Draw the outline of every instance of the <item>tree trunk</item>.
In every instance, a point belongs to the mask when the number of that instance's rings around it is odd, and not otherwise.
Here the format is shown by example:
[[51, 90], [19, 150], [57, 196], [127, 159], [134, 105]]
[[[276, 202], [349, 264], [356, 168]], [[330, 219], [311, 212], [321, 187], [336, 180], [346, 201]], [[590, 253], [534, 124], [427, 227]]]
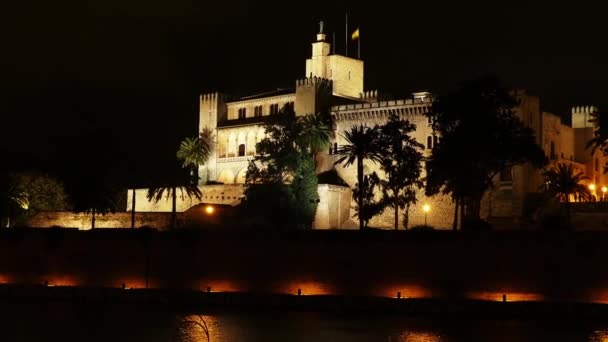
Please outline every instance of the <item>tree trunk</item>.
[[455, 208], [453, 226], [453, 231], [457, 231], [458, 227], [458, 215], [459, 203], [459, 199], [457, 198], [454, 200], [455, 204]]
[[359, 227], [361, 231], [364, 227], [363, 212], [365, 210], [363, 207], [363, 196], [366, 189], [364, 188], [363, 173], [364, 172], [363, 165], [363, 160], [362, 156], [357, 156], [357, 172], [359, 188], [358, 200], [359, 214], [358, 213], [359, 219]]
[[394, 226], [395, 230], [398, 230], [399, 225], [398, 216], [399, 216], [398, 212], [399, 208], [395, 200], [394, 209]]
[[174, 229], [176, 228], [176, 220], [177, 222], [176, 215], [176, 187], [173, 187], [172, 190], [172, 211], [171, 224], [171, 228]]
[[135, 189], [133, 189], [132, 200], [132, 204], [131, 223], [131, 228], [134, 229], [135, 227], [135, 216], [136, 200], [136, 196]]
[[95, 229], [95, 225], [96, 213], [96, 209], [94, 208], [92, 208], [92, 229]]
[[571, 220], [570, 206], [570, 202], [569, 195], [567, 195], [566, 198], [566, 213], [567, 223], [570, 224]]
[[409, 225], [409, 213], [410, 205], [408, 202], [405, 207], [404, 218], [404, 229], [407, 230]]

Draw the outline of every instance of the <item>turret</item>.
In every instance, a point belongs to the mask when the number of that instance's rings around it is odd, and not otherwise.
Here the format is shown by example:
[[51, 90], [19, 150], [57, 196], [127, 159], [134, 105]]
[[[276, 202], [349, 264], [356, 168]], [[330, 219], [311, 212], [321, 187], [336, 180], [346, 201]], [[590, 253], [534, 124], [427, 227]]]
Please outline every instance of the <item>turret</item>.
[[592, 118], [592, 114], [597, 112], [598, 108], [595, 106], [576, 106], [572, 108], [572, 128], [580, 128], [593, 127], [593, 123], [588, 122]]
[[218, 124], [227, 119], [227, 115], [226, 96], [220, 93], [211, 93], [203, 94], [200, 96], [199, 107], [199, 132], [202, 132], [206, 128], [212, 131], [215, 141], [208, 162], [204, 165], [199, 166], [198, 174], [199, 176], [199, 184], [203, 184], [210, 180], [215, 180], [217, 176], [217, 150]]

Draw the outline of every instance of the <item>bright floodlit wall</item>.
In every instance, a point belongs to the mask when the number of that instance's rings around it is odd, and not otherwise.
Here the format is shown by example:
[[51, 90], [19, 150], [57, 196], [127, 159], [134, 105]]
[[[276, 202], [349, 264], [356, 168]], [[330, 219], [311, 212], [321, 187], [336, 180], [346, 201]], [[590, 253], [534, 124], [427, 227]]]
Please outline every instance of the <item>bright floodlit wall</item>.
[[[434, 135], [428, 120], [424, 113], [428, 111], [431, 103], [429, 98], [424, 99], [415, 99], [385, 101], [336, 106], [332, 107], [332, 114], [336, 122], [336, 139], [334, 147], [338, 147], [347, 143], [343, 137], [344, 132], [355, 126], [362, 124], [369, 127], [386, 123], [391, 113], [394, 113], [416, 125], [416, 129], [412, 134], [417, 141], [424, 145], [424, 156], [430, 155], [433, 145], [439, 138]], [[423, 205], [430, 204], [430, 210], [426, 215], [426, 224], [438, 228], [451, 228], [454, 215], [454, 205], [450, 197], [439, 195], [428, 197], [424, 195], [424, 189], [418, 189], [417, 194], [418, 202], [410, 207], [409, 216], [409, 227], [425, 224], [425, 214], [422, 210]], [[371, 220], [369, 225], [373, 227], [390, 228], [394, 227], [394, 211], [388, 207], [384, 212]], [[349, 186], [353, 187], [357, 182], [357, 173], [356, 164], [345, 168], [341, 165], [335, 165], [338, 173]], [[378, 165], [368, 160], [364, 160], [364, 173], [368, 175], [375, 171], [382, 178], [383, 174]], [[351, 198], [350, 225], [355, 225], [355, 210], [356, 202]], [[329, 168], [335, 162], [336, 156], [330, 155], [326, 164]], [[399, 226], [403, 227], [404, 210], [399, 215]], [[421, 177], [425, 177], [424, 169]], [[375, 196], [380, 197], [380, 192]]]

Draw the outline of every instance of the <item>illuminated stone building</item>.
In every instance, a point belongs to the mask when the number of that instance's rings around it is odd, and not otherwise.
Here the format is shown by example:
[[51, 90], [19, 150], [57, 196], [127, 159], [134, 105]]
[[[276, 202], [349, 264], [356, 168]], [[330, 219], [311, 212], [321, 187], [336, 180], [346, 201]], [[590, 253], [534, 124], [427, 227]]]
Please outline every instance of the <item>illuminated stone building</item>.
[[[285, 106], [292, 106], [298, 116], [329, 109], [336, 122], [336, 140], [331, 142], [331, 149], [318, 155], [318, 173], [334, 168], [334, 151], [344, 143], [342, 133], [355, 125], [367, 125], [384, 124], [392, 112], [414, 123], [417, 128], [412, 136], [426, 147], [424, 152], [427, 156], [439, 138], [433, 132], [424, 114], [432, 103], [428, 93], [422, 92], [395, 99], [384, 99], [377, 90], [364, 90], [364, 64], [362, 60], [331, 53], [331, 47], [321, 29], [312, 45], [312, 57], [306, 60], [304, 77], [294, 82], [294, 88], [276, 90], [265, 93], [236, 98], [220, 93], [209, 93], [200, 95], [200, 111], [199, 130], [210, 128], [216, 137], [215, 146], [209, 161], [199, 169], [204, 203], [238, 204], [242, 198], [247, 166], [256, 153], [255, 146], [264, 136], [263, 124], [268, 115], [276, 113]], [[584, 171], [601, 190], [601, 185], [608, 183], [599, 168], [606, 163], [598, 154], [591, 156], [584, 143], [592, 136], [592, 129], [587, 120], [594, 107], [578, 107], [572, 110], [572, 127], [562, 123], [558, 116], [542, 111], [539, 98], [521, 91], [516, 94], [520, 101], [516, 111], [523, 122], [535, 131], [537, 140], [553, 163], [565, 161]], [[506, 170], [497, 177], [495, 188], [485, 196], [482, 205], [482, 217], [516, 218], [522, 215], [529, 194], [537, 192], [543, 183], [540, 171], [523, 164]], [[319, 201], [314, 228], [356, 228], [354, 202], [349, 188], [332, 185], [319, 184]], [[423, 204], [429, 204], [432, 210], [427, 215], [428, 224], [438, 228], [451, 228], [454, 206], [450, 198], [439, 195], [428, 199], [420, 188], [417, 203], [410, 208], [409, 217], [410, 227], [424, 223]], [[136, 211], [171, 211], [171, 202], [150, 203], [145, 197], [146, 189], [137, 190]], [[388, 208], [384, 213], [373, 219], [369, 226], [389, 228], [393, 226], [393, 210]], [[336, 171], [352, 188], [356, 182], [356, 167], [345, 168], [338, 165]], [[178, 204], [178, 211], [183, 211], [198, 203], [188, 198]], [[365, 160], [364, 170], [366, 174], [379, 170], [377, 165]], [[210, 181], [224, 184], [203, 185]]]

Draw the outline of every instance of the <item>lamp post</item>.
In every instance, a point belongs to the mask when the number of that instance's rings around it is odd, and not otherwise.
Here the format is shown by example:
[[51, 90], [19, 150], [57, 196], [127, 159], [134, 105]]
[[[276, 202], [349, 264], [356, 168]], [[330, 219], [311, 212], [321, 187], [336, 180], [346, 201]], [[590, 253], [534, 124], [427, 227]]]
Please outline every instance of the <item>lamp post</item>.
[[596, 193], [595, 195], [596, 185], [592, 183], [588, 185], [588, 188], [591, 192], [593, 199], [594, 202], [595, 200]]
[[426, 204], [423, 205], [424, 219], [424, 225], [426, 228], [427, 224], [427, 213], [431, 210], [430, 205]]

